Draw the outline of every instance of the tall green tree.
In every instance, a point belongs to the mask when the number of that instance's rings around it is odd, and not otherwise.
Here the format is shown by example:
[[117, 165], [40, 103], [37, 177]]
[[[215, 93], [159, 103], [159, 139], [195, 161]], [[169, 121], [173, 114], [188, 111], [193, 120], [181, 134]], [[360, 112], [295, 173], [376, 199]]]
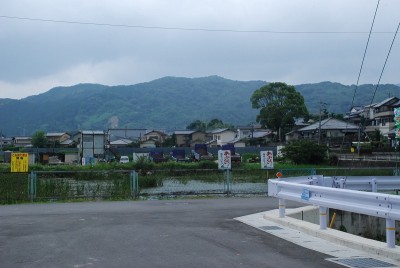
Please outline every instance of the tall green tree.
[[207, 129], [209, 130], [221, 128], [234, 128], [234, 126], [230, 124], [224, 123], [222, 120], [215, 118], [209, 121], [207, 125]]
[[33, 147], [40, 148], [45, 148], [47, 145], [47, 138], [45, 132], [40, 130], [41, 131], [36, 131], [32, 136], [32, 143]]
[[207, 126], [206, 122], [199, 120], [195, 120], [186, 127], [187, 130], [191, 130], [204, 131], [206, 130]]
[[283, 132], [290, 131], [294, 125], [296, 118], [304, 117], [308, 115], [307, 107], [306, 107], [303, 96], [295, 90], [295, 87], [282, 82], [275, 82], [264, 86], [258, 89], [252, 94], [251, 99], [252, 107], [256, 109], [260, 109], [260, 112], [256, 119], [260, 123], [278, 134], [278, 139], [282, 141]]

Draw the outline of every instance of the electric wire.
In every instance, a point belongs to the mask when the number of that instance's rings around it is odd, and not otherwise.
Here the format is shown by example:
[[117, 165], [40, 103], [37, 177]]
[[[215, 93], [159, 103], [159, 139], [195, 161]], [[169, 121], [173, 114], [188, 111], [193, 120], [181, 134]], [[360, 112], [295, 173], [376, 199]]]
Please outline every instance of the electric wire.
[[[398, 24], [394, 35], [390, 46], [383, 65], [379, 78], [374, 90], [370, 103], [368, 107], [367, 113], [369, 113], [370, 110], [372, 106], [378, 89], [384, 72], [390, 55], [399, 30], [400, 26], [400, 21]], [[365, 126], [365, 121], [361, 127], [364, 128]], [[397, 166], [397, 162], [396, 160], [396, 164]]]
[[381, 79], [387, 63], [389, 57], [394, 43], [400, 26], [400, 21], [399, 23], [396, 30], [393, 38], [388, 52], [382, 69], [377, 83], [371, 100], [370, 106], [371, 106], [373, 102], [376, 95], [376, 93], [380, 84]]
[[[100, 23], [94, 22], [75, 21], [67, 20], [61, 20], [49, 19], [26, 17], [10, 16], [4, 15], [0, 15], [0, 18], [7, 19], [31, 21], [51, 23], [71, 24], [92, 26], [109, 27], [132, 28], [144, 29], [165, 30], [187, 31], [208, 32], [217, 32], [240, 33], [254, 33], [277, 34], [364, 34], [369, 33], [364, 31], [288, 31], [266, 30], [246, 30], [224, 29], [197, 28], [174, 27], [156, 26], [137, 25], [123, 24]], [[394, 32], [382, 31], [372, 32], [375, 34], [391, 34]]]
[[[364, 63], [366, 56], [367, 51], [369, 46], [369, 43], [371, 35], [375, 21], [377, 13], [379, 6], [380, 0], [378, 0], [377, 3], [373, 18], [367, 41], [364, 51], [364, 52], [357, 80], [353, 95], [351, 104], [351, 108], [353, 108], [354, 103], [356, 94], [358, 88], [361, 75], [363, 68]], [[346, 133], [344, 133], [341, 147], [343, 148], [345, 140], [345, 137]], [[345, 130], [347, 130], [349, 122], [347, 120]], [[337, 167], [338, 169], [339, 162], [338, 160], [337, 163]], [[337, 173], [337, 168], [336, 171]]]

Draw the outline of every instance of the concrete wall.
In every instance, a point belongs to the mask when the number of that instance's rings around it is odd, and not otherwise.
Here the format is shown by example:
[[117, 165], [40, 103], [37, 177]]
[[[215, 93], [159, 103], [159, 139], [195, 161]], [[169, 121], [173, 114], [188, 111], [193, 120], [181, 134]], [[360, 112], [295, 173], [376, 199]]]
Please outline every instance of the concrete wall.
[[320, 225], [319, 224], [319, 207], [315, 206], [304, 206], [306, 207], [302, 207], [291, 210], [291, 212], [287, 214], [287, 216], [300, 220], [306, 221], [312, 223]]
[[[384, 218], [380, 218], [361, 214], [343, 211], [332, 209], [328, 210], [329, 219], [327, 220], [328, 228], [333, 216], [336, 212], [335, 220], [333, 224], [332, 229], [340, 230], [341, 225], [345, 227], [347, 233], [374, 239], [378, 237], [384, 237], [386, 234], [386, 221]], [[292, 209], [286, 216], [316, 224], [319, 225], [319, 206], [306, 206], [301, 208]], [[400, 222], [396, 222], [396, 230], [399, 230], [400, 226]]]

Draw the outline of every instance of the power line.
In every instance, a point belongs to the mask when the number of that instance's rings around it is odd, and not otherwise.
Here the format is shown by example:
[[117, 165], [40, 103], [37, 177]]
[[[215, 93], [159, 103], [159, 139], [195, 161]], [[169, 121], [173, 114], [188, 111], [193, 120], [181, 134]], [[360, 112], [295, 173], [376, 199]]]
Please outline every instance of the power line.
[[380, 84], [381, 79], [384, 71], [390, 54], [395, 40], [400, 26], [400, 21], [397, 27], [396, 31], [393, 38], [387, 55], [382, 69], [377, 83], [376, 86], [372, 99], [370, 105], [372, 105], [374, 99], [378, 88]]
[[380, 1], [381, 0], [378, 0], [374, 15], [373, 19], [369, 33], [369, 34], [363, 56], [361, 65], [358, 76], [356, 86], [354, 92], [353, 98], [352, 100], [351, 107], [353, 107], [356, 94], [359, 84], [359, 82], [365, 59], [367, 50], [368, 48], [371, 35], [375, 20], [379, 5]]
[[[19, 20], [32, 21], [39, 22], [52, 23], [71, 24], [93, 26], [108, 27], [131, 28], [144, 29], [167, 30], [187, 31], [210, 32], [219, 32], [242, 33], [254, 33], [277, 34], [365, 34], [369, 32], [361, 31], [287, 31], [265, 30], [246, 30], [224, 29], [197, 28], [174, 27], [154, 26], [139, 25], [119, 24], [104, 23], [90, 22], [78, 21], [60, 20], [37, 18], [0, 15], [0, 18], [6, 19]], [[375, 34], [391, 34], [394, 32], [382, 31], [372, 32]]]
[[[381, 0], [378, 0], [372, 22], [368, 37], [362, 60], [360, 68], [358, 75], [357, 81], [353, 96], [350, 109], [351, 108], [353, 108], [355, 98], [359, 83], [360, 78], [364, 63], [368, 47], [375, 20], [379, 5], [380, 1]], [[343, 147], [345, 140], [345, 133], [343, 136], [342, 143], [341, 147]], [[346, 130], [347, 130], [349, 122], [347, 120], [346, 125]], [[361, 128], [360, 124], [359, 127], [359, 133], [360, 135]], [[359, 144], [358, 146], [358, 154], [359, 152]], [[339, 163], [339, 161], [337, 164], [338, 167]]]

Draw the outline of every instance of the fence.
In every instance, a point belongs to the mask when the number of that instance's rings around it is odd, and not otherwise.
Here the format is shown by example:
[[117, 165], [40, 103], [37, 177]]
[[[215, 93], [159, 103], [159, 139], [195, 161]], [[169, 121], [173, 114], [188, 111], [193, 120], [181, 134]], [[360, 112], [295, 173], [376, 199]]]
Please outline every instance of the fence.
[[[331, 208], [363, 214], [386, 219], [386, 230], [387, 246], [391, 248], [395, 248], [395, 221], [400, 219], [400, 197], [396, 195], [377, 193], [378, 189], [387, 190], [391, 190], [400, 189], [400, 177], [394, 177], [375, 176], [367, 177], [326, 177], [320, 176], [299, 177], [269, 180], [268, 195], [279, 198], [279, 211], [280, 217], [285, 217], [285, 200], [287, 199], [319, 206], [320, 214], [320, 229], [324, 230], [327, 226], [327, 208]], [[363, 192], [367, 190], [374, 191], [373, 193]], [[365, 190], [363, 191], [354, 191], [356, 190]]]
[[130, 170], [118, 170], [62, 171], [36, 171], [28, 173], [0, 173], [0, 204], [40, 201], [72, 200], [76, 199], [85, 200], [96, 200], [100, 199], [113, 200], [130, 199], [140, 197], [151, 197], [189, 195], [243, 195], [266, 194], [268, 174], [263, 170], [254, 170], [250, 171], [240, 170], [225, 172], [212, 169], [203, 169], [199, 170], [155, 170], [138, 173]]
[[[5, 204], [38, 201], [67, 200], [96, 200], [100, 199], [113, 200], [131, 199], [141, 197], [148, 198], [169, 197], [189, 195], [220, 195], [224, 196], [239, 195], [243, 196], [250, 195], [265, 195], [268, 190], [267, 181], [279, 170], [252, 170], [234, 169], [227, 174], [223, 171], [214, 169], [171, 169], [167, 170], [152, 170], [135, 172], [130, 170], [101, 170], [79, 171], [37, 171], [29, 173], [0, 173], [0, 204]], [[400, 174], [399, 170], [391, 168], [369, 169], [308, 169], [284, 169], [280, 170], [284, 177], [307, 176], [311, 175], [340, 176], [365, 176], [370, 175], [391, 176]]]

